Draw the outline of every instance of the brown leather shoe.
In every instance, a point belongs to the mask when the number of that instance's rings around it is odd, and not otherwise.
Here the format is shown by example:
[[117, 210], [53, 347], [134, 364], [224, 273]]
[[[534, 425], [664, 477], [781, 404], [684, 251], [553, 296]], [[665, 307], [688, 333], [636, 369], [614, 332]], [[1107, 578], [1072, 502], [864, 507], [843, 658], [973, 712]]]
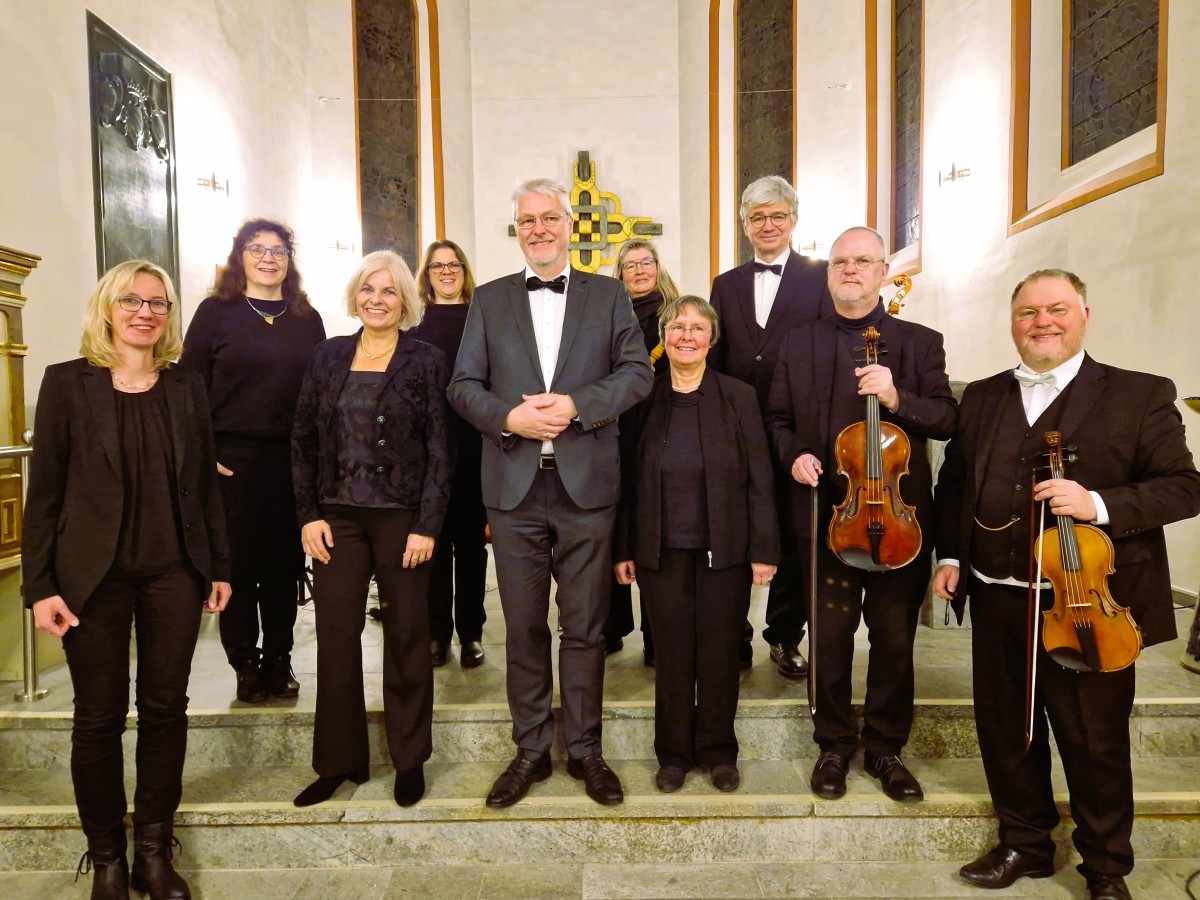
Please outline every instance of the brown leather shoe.
[[1087, 882], [1090, 900], [1131, 900], [1131, 895], [1122, 875], [1096, 873], [1085, 870], [1081, 865], [1079, 868]]
[[622, 786], [618, 777], [605, 761], [601, 753], [597, 752], [581, 759], [573, 758], [569, 760], [567, 770], [573, 778], [584, 781], [587, 795], [597, 803], [608, 806], [621, 804], [624, 798]]
[[1052, 861], [1041, 861], [1001, 844], [959, 870], [960, 877], [978, 887], [993, 889], [1007, 888], [1022, 877], [1043, 878], [1052, 876], [1054, 872]]
[[552, 765], [549, 753], [533, 759], [518, 756], [496, 780], [486, 799], [486, 804], [489, 808], [498, 809], [512, 806], [525, 796], [532, 784], [548, 779], [552, 773]]
[[814, 767], [810, 780], [811, 791], [816, 794], [827, 799], [836, 799], [842, 797], [846, 791], [846, 780], [850, 758], [831, 751], [823, 751], [819, 757]]
[[897, 755], [877, 757], [866, 752], [864, 762], [865, 771], [872, 777], [879, 779], [881, 786], [888, 797], [899, 802], [912, 802], [924, 800], [923, 791], [919, 783]]
[[800, 650], [797, 642], [784, 642], [770, 645], [770, 658], [781, 675], [792, 680], [803, 680], [808, 676], [809, 667]]
[[740, 775], [737, 766], [732, 764], [719, 764], [712, 768], [710, 775], [713, 786], [723, 792], [732, 792], [737, 790], [740, 785]]
[[686, 774], [683, 768], [672, 766], [661, 766], [655, 776], [655, 785], [660, 792], [671, 793], [678, 791], [684, 784]]

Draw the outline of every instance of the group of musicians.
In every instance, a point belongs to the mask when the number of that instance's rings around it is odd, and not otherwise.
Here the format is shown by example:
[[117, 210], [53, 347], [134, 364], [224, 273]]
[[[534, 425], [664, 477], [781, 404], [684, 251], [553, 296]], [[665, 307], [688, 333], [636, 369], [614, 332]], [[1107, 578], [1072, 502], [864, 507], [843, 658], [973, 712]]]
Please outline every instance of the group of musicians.
[[[314, 473], [303, 544], [332, 586], [331, 556], [354, 563], [342, 579], [364, 588], [374, 561], [332, 514], [359, 516], [368, 546], [377, 522], [426, 517], [386, 537], [408, 571], [432, 559], [447, 501], [454, 454], [427, 436], [444, 434], [450, 408], [483, 438], [476, 488], [487, 511], [506, 630], [506, 686], [517, 753], [486, 796], [491, 808], [509, 807], [552, 773], [554, 670], [548, 614], [552, 580], [557, 583], [559, 692], [570, 775], [601, 805], [623, 802], [621, 780], [603, 758], [601, 733], [606, 627], [614, 583], [638, 579], [655, 634], [658, 789], [678, 790], [690, 768], [707, 768], [718, 790], [737, 790], [737, 674], [751, 584], [769, 585], [764, 636], [779, 674], [808, 683], [818, 757], [809, 781], [814, 795], [831, 800], [844, 796], [852, 758], [861, 744], [864, 770], [895, 801], [921, 801], [923, 787], [901, 759], [913, 722], [915, 634], [935, 552], [934, 591], [972, 619], [975, 712], [982, 759], [999, 824], [999, 845], [959, 871], [966, 882], [989, 889], [1054, 874], [1056, 811], [1050, 777], [1052, 728], [1068, 782], [1080, 869], [1092, 898], [1128, 898], [1133, 800], [1128, 722], [1136, 689], [1133, 663], [1106, 664], [1107, 619], [1131, 615], [1134, 650], [1175, 638], [1164, 525], [1200, 514], [1200, 482], [1169, 379], [1099, 364], [1083, 350], [1090, 315], [1085, 284], [1072, 272], [1048, 267], [1024, 277], [1010, 296], [1011, 334], [1021, 365], [969, 385], [956, 403], [947, 374], [941, 333], [890, 315], [879, 294], [889, 272], [885, 239], [870, 227], [850, 227], [833, 242], [827, 263], [791, 250], [799, 204], [786, 179], [767, 175], [745, 189], [739, 215], [755, 259], [716, 277], [709, 299], [663, 291], [657, 319], [629, 303], [666, 285], [652, 251], [625, 260], [617, 279], [570, 268], [571, 203], [564, 186], [545, 178], [523, 183], [511, 197], [523, 269], [478, 287], [463, 314], [456, 360], [402, 333], [423, 318], [412, 276], [394, 253], [372, 253], [347, 290], [347, 309], [365, 323], [358, 336], [320, 344], [331, 384], [367, 384], [353, 409], [310, 368], [292, 436], [293, 471]], [[98, 334], [144, 363], [141, 382], [115, 364], [117, 350], [62, 367], [64, 383], [110, 365], [115, 391], [150, 397], [179, 342], [180, 321], [165, 273], [146, 263], [94, 302]], [[49, 476], [56, 435], [67, 460], [71, 422], [40, 402], [35, 474], [30, 528], [52, 573], [63, 529], [63, 478]], [[244, 701], [297, 694], [288, 639], [258, 650], [254, 610], [232, 661]], [[161, 883], [161, 896], [188, 896], [170, 866], [170, 825], [183, 762], [180, 743], [165, 806], [147, 815], [133, 880]], [[291, 270], [291, 245], [272, 223], [249, 223], [228, 268], [277, 286]], [[123, 795], [114, 794], [89, 839], [89, 856], [119, 896], [124, 882]], [[368, 779], [365, 717], [357, 697], [360, 740], [323, 767], [296, 804], [321, 803], [344, 782]], [[238, 284], [231, 307], [265, 334], [305, 323], [283, 293], [252, 297], [249, 280]], [[427, 690], [408, 756], [397, 762], [396, 802], [410, 806], [424, 795], [431, 693]], [[78, 644], [79, 610], [48, 575], [31, 595], [39, 626]], [[409, 598], [405, 658], [427, 688], [430, 662], [444, 664], [450, 625], [424, 656], [426, 606]], [[208, 608], [229, 603], [229, 565], [215, 499], [212, 561], [195, 562], [197, 592], [205, 578], [219, 587]], [[862, 723], [852, 707], [854, 636], [865, 620], [870, 645]], [[471, 272], [448, 246], [429, 266], [454, 302]], [[1067, 606], [1072, 647], [1050, 647], [1037, 626]], [[347, 589], [349, 645], [363, 629], [359, 592]], [[936, 488], [925, 444], [950, 441]], [[463, 636], [463, 666], [479, 665], [484, 657], [475, 631]], [[123, 612], [123, 642], [114, 671], [126, 678], [130, 610]], [[216, 468], [210, 451], [199, 463], [214, 498]], [[375, 394], [394, 381], [398, 400], [385, 411]], [[655, 329], [667, 364], [646, 364]], [[123, 728], [127, 686], [108, 704]], [[1070, 449], [1043, 471], [1047, 442]], [[357, 483], [369, 514], [341, 499]], [[1045, 558], [1057, 522], [1059, 569]], [[324, 336], [318, 319], [311, 319], [306, 349]], [[394, 598], [382, 604], [385, 622], [400, 615]], [[304, 455], [329, 426], [329, 444]], [[331, 708], [318, 687], [318, 720]]]

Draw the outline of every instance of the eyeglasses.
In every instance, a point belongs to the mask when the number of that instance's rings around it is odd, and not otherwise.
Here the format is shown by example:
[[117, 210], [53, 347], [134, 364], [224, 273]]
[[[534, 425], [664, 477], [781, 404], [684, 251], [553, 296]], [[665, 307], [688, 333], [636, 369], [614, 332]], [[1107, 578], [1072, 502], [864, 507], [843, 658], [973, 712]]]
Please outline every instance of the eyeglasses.
[[632, 260], [622, 263], [621, 270], [627, 273], [631, 273], [640, 269], [646, 271], [653, 270], [657, 265], [657, 261], [651, 256], [641, 260]]
[[840, 257], [829, 260], [829, 267], [839, 272], [843, 271], [852, 263], [856, 270], [864, 270], [874, 265], [883, 261], [882, 259], [872, 259], [868, 257], [863, 256], [852, 258], [844, 258]]
[[250, 244], [243, 249], [256, 259], [262, 259], [268, 252], [272, 258], [277, 261], [282, 261], [290, 256], [290, 251], [285, 247], [273, 247], [269, 248], [259, 244]]
[[455, 275], [465, 267], [461, 261], [452, 261], [450, 262], [430, 262], [426, 267], [429, 272], [439, 272], [448, 271]]
[[536, 215], [524, 216], [518, 219], [516, 223], [518, 229], [524, 231], [531, 230], [539, 221], [546, 229], [555, 229], [563, 222], [566, 216], [557, 212], [544, 215]]
[[711, 334], [710, 328], [706, 325], [683, 325], [676, 323], [667, 326], [665, 331], [668, 336], [678, 338], [686, 335], [698, 337], [704, 337]]
[[755, 229], [762, 228], [768, 220], [777, 227], [782, 227], [792, 218], [793, 214], [777, 212], [769, 215], [759, 214], [755, 214], [748, 217], [746, 221]]
[[121, 308], [129, 312], [139, 312], [143, 305], [148, 304], [152, 313], [159, 316], [164, 316], [168, 314], [173, 305], [171, 301], [159, 298], [145, 299], [132, 295], [120, 297], [117, 301]]

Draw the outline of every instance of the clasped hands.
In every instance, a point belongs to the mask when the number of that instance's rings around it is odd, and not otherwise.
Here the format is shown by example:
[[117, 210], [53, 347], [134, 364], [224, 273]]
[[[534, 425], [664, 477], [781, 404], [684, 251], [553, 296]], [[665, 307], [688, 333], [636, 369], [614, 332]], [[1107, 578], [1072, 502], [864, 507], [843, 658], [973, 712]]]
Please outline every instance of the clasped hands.
[[504, 430], [522, 437], [534, 440], [552, 440], [565, 430], [578, 413], [571, 396], [553, 393], [522, 395], [523, 402], [510, 411], [505, 422]]

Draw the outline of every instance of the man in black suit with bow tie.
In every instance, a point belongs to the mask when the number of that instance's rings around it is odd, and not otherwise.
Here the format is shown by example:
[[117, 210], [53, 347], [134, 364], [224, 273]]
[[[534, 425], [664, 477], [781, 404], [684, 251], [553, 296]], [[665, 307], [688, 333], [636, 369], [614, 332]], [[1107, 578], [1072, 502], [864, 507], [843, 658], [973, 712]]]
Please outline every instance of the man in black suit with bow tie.
[[1044, 478], [1032, 486], [1033, 500], [1047, 504], [1046, 517], [1067, 516], [1099, 527], [1112, 538], [1116, 572], [1107, 579], [1113, 600], [1129, 608], [1147, 646], [1176, 638], [1164, 525], [1200, 513], [1200, 477], [1189, 451], [1172, 381], [1098, 363], [1083, 350], [1090, 315], [1084, 283], [1072, 272], [1045, 268], [1019, 282], [1011, 297], [1011, 331], [1022, 365], [968, 385], [963, 396], [957, 433], [949, 445], [937, 488], [939, 566], [934, 577], [934, 591], [952, 602], [961, 624], [968, 597], [971, 609], [975, 715], [982, 760], [999, 825], [999, 845], [959, 870], [964, 880], [984, 888], [1005, 888], [1020, 878], [1052, 876], [1056, 848], [1051, 834], [1059, 820], [1052, 787], [1049, 730], [1053, 730], [1069, 789], [1074, 841], [1093, 900], [1129, 898], [1123, 876], [1133, 869], [1132, 832], [1134, 813], [1129, 723], [1135, 692], [1134, 666], [1107, 672], [1069, 670], [1053, 660], [1039, 641], [1032, 743], [1026, 748], [1026, 693], [1031, 530], [1030, 479], [1048, 431], [1059, 431], [1063, 444], [1079, 448], [1063, 479]]
[[560, 694], [570, 776], [584, 780], [589, 797], [607, 806], [623, 802], [622, 784], [601, 755], [601, 714], [605, 655], [603, 633], [610, 597], [611, 544], [620, 485], [617, 417], [648, 395], [653, 378], [641, 331], [624, 285], [615, 279], [574, 270], [567, 264], [572, 221], [569, 194], [555, 181], [540, 179], [524, 183], [513, 196], [517, 235], [527, 262], [525, 270], [480, 286], [472, 301], [448, 396], [456, 411], [483, 434], [482, 482], [507, 633], [507, 689], [517, 755], [486, 797], [489, 807], [506, 808], [522, 798], [533, 783], [551, 776], [550, 750], [554, 735], [551, 633], [547, 620], [552, 569], [557, 585]]
[[[721, 338], [710, 353], [709, 364], [715, 369], [753, 385], [764, 416], [780, 345], [789, 330], [830, 314], [833, 305], [826, 283], [826, 262], [810, 260], [791, 249], [791, 238], [797, 222], [798, 198], [792, 186], [780, 176], [765, 176], [753, 182], [744, 190], [739, 211], [743, 229], [755, 252], [754, 260], [719, 275], [713, 282], [710, 301], [718, 314]], [[780, 518], [783, 554], [768, 594], [764, 638], [769, 645], [771, 659], [784, 677], [803, 680], [809, 668], [799, 648], [808, 613], [800, 560], [795, 555], [796, 542], [788, 513], [791, 476], [776, 466], [776, 495]], [[750, 624], [743, 650], [743, 666], [750, 665]]]

